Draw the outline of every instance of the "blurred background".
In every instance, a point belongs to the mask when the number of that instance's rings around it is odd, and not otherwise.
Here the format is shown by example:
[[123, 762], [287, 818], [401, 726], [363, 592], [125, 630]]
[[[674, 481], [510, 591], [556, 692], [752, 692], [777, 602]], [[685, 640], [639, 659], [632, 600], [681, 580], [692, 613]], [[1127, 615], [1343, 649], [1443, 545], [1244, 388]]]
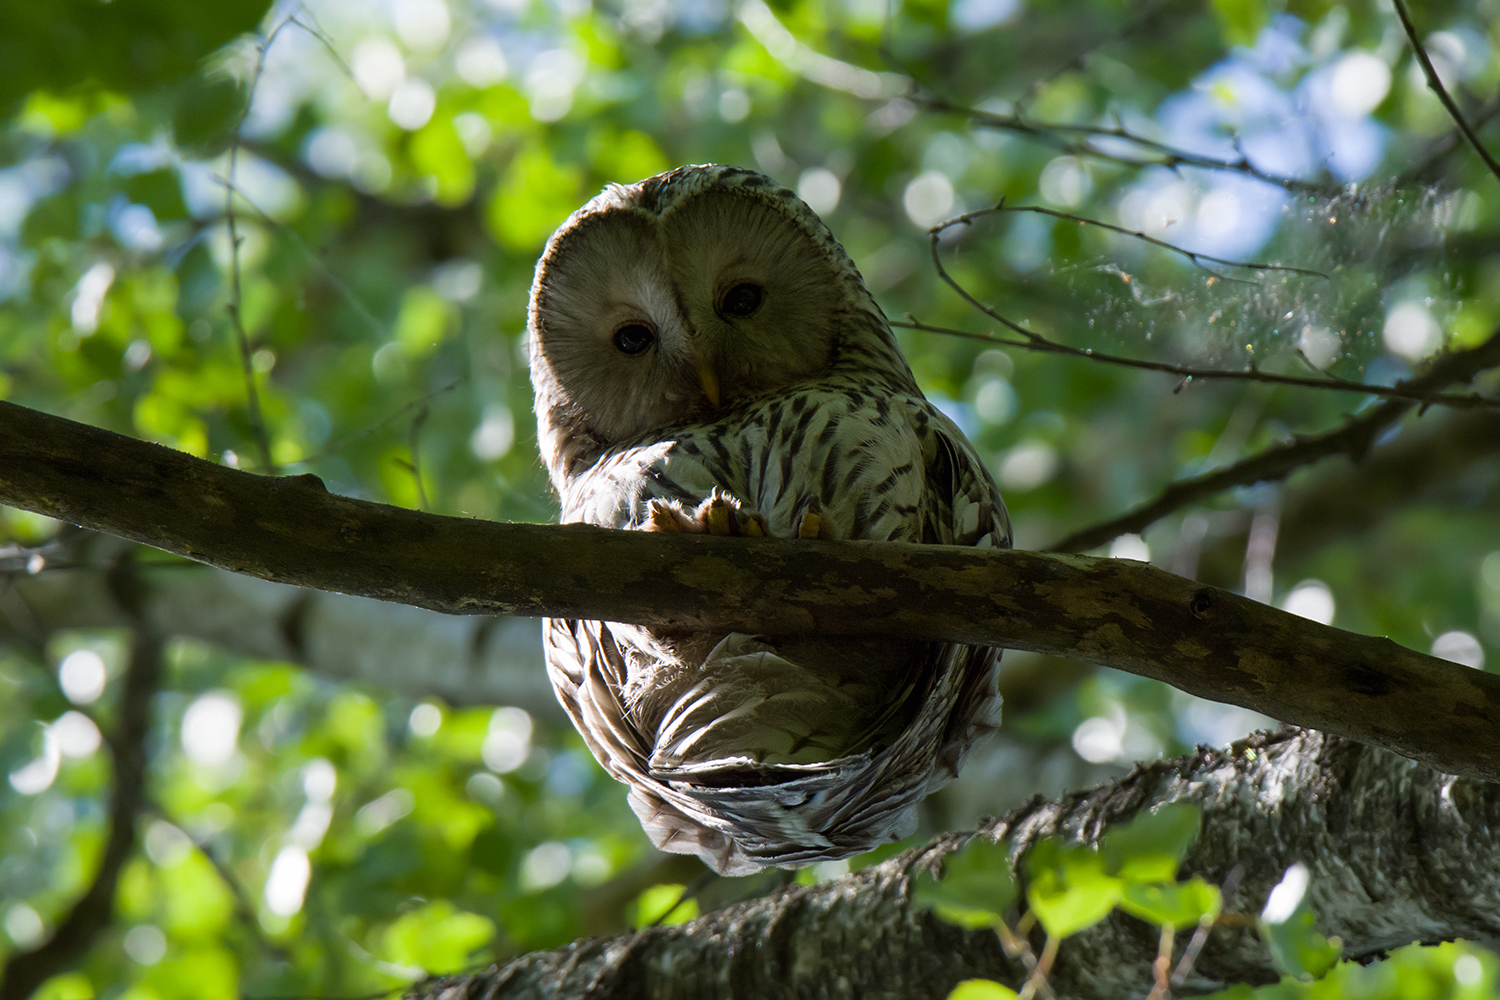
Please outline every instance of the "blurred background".
[[[0, 384], [4, 398], [255, 472], [316, 473], [334, 492], [438, 513], [541, 523], [557, 513], [535, 447], [523, 336], [531, 270], [549, 232], [599, 188], [691, 162], [741, 163], [789, 185], [827, 221], [892, 319], [968, 335], [903, 328], [900, 339], [924, 391], [969, 433], [1005, 492], [1020, 548], [1075, 548], [1154, 563], [1320, 620], [1483, 669], [1500, 661], [1500, 414], [1440, 405], [1378, 427], [1366, 459], [1309, 461], [1279, 483], [1240, 482], [1139, 526], [1068, 540], [1156, 498], [1166, 486], [1370, 416], [1381, 400], [1358, 392], [1192, 377], [988, 342], [1019, 337], [943, 283], [930, 252], [978, 302], [1058, 345], [1180, 366], [1392, 385], [1437, 352], [1473, 348], [1500, 322], [1500, 184], [1455, 134], [1387, 3], [1241, 0], [701, 0], [219, 0], [64, 0], [0, 9]], [[789, 872], [707, 882], [697, 860], [660, 856], [550, 698], [536, 621], [460, 620], [234, 578], [6, 508], [0, 512], [0, 957], [43, 942], [92, 881], [111, 829], [113, 758], [131, 698], [150, 706], [145, 779], [110, 918], [77, 964], [42, 987], [48, 1000], [366, 994], [669, 915], [672, 920], [785, 883]], [[1134, 762], [1227, 743], [1274, 720], [1085, 664], [1007, 653], [1003, 733], [928, 807], [922, 836], [1125, 774]], [[1434, 69], [1493, 149], [1500, 72], [1497, 0], [1443, 0], [1414, 12]], [[1448, 990], [1481, 989], [1477, 951], [1402, 960]], [[142, 692], [125, 690], [133, 634], [161, 639], [160, 676]], [[1201, 255], [1301, 270], [1251, 269], [1178, 252], [1077, 220], [1100, 220]], [[928, 237], [930, 226], [1002, 202], [1064, 214], [1001, 211]], [[797, 874], [804, 881], [842, 875], [842, 862]]]

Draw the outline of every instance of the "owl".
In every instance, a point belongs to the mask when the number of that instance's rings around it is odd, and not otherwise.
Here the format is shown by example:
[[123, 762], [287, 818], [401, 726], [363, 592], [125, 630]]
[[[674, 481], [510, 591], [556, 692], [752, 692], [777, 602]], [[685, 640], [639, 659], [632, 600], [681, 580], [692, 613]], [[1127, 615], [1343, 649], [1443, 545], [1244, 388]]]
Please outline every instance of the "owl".
[[[561, 520], [621, 529], [807, 539], [855, 539], [994, 547], [1010, 546], [1008, 513], [990, 476], [962, 432], [922, 395], [885, 318], [843, 249], [816, 214], [792, 192], [759, 173], [729, 165], [684, 166], [627, 186], [609, 185], [556, 230], [537, 266], [529, 306], [528, 343], [540, 448], [561, 505]], [[920, 799], [955, 776], [971, 745], [998, 724], [998, 650], [914, 639], [685, 633], [600, 621], [549, 619], [544, 623], [547, 670], [559, 699], [603, 768], [629, 787], [628, 800], [653, 843], [664, 851], [695, 854], [721, 875], [840, 859], [911, 835]]]

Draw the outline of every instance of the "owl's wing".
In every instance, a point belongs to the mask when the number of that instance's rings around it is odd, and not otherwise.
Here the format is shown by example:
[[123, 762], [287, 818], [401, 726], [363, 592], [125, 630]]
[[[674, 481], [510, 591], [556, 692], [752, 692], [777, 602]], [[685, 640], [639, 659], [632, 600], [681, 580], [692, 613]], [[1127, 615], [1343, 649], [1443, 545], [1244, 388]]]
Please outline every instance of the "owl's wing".
[[[926, 483], [922, 538], [925, 543], [965, 545], [981, 548], [1010, 548], [1012, 543], [1011, 524], [1002, 496], [972, 444], [952, 420], [923, 398], [911, 421], [922, 441]], [[934, 790], [956, 777], [963, 760], [980, 739], [998, 728], [1001, 700], [998, 693], [1000, 648], [948, 644], [957, 678], [937, 745], [936, 764], [928, 791]]]
[[926, 481], [924, 519], [922, 537], [923, 543], [1009, 548], [1011, 544], [1010, 520], [1001, 495], [975, 449], [952, 420], [925, 400], [921, 400], [911, 420], [922, 442]]

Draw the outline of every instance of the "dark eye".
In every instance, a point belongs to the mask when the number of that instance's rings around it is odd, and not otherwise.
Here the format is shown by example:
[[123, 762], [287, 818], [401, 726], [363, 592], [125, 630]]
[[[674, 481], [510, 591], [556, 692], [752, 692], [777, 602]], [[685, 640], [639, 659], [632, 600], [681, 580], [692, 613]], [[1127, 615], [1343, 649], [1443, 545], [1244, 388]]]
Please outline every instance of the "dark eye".
[[650, 326], [639, 323], [632, 323], [621, 327], [615, 331], [612, 340], [615, 347], [627, 356], [636, 356], [650, 348], [656, 339], [656, 333]]
[[722, 301], [721, 310], [726, 315], [738, 317], [748, 317], [758, 310], [764, 299], [764, 289], [757, 284], [745, 282], [732, 287], [725, 295]]

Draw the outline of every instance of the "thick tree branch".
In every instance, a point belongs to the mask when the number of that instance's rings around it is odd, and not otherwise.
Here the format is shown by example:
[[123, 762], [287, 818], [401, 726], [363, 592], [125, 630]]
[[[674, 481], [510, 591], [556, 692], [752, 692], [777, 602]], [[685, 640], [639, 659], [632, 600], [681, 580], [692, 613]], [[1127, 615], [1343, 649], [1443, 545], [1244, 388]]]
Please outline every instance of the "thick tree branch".
[[0, 403], [0, 500], [252, 576], [461, 614], [545, 615], [613, 620], [680, 630], [906, 636], [1002, 646], [1082, 659], [1159, 679], [1201, 696], [1253, 708], [1270, 716], [1384, 746], [1453, 773], [1500, 780], [1500, 678], [1416, 653], [1391, 642], [1327, 627], [1139, 563], [1077, 556], [890, 543], [733, 538], [608, 530], [584, 525], [505, 524], [432, 515], [331, 495], [314, 476], [263, 478], [9, 403]]
[[113, 753], [114, 786], [107, 837], [94, 881], [59, 924], [49, 939], [33, 949], [15, 954], [6, 962], [0, 982], [0, 1000], [25, 1000], [47, 979], [61, 972], [81, 957], [113, 919], [115, 890], [122, 867], [134, 847], [136, 820], [144, 799], [150, 703], [157, 689], [162, 655], [162, 640], [147, 629], [136, 629], [118, 708], [118, 723], [110, 744]]
[[[1491, 495], [1500, 478], [1500, 414], [1479, 411], [1434, 416], [1406, 424], [1394, 439], [1376, 446], [1361, 462], [1335, 462], [1310, 481], [1283, 492], [1275, 549], [1276, 565], [1290, 565], [1331, 543], [1370, 530], [1390, 516], [1416, 503], [1451, 504], [1462, 508], [1473, 504], [1477, 496]], [[1217, 581], [1241, 579], [1247, 539], [1244, 530], [1208, 541], [1200, 555], [1198, 579]]]
[[[1016, 856], [1049, 835], [1094, 843], [1107, 828], [1164, 803], [1189, 802], [1203, 809], [1202, 829], [1179, 874], [1223, 885], [1236, 868], [1243, 875], [1225, 910], [1252, 918], [1216, 926], [1177, 995], [1198, 995], [1240, 983], [1272, 983], [1278, 976], [1253, 921], [1288, 866], [1301, 861], [1312, 870], [1308, 898], [1322, 933], [1341, 937], [1346, 957], [1367, 960], [1405, 943], [1500, 935], [1500, 786], [1447, 777], [1391, 754], [1309, 731], [1254, 736], [1232, 748], [1144, 766], [1116, 783], [1049, 803], [1033, 802], [981, 831], [991, 838], [1012, 838]], [[943, 998], [960, 979], [988, 976], [1019, 988], [1021, 971], [1003, 955], [992, 933], [962, 931], [910, 906], [911, 879], [935, 869], [968, 835], [952, 834], [849, 877], [733, 906], [684, 924], [527, 955], [479, 975], [435, 981], [411, 995], [428, 1000], [484, 998], [733, 998], [771, 996]], [[1047, 983], [1060, 1000], [1143, 998], [1150, 992], [1159, 929], [1117, 911], [1104, 922], [1064, 941]], [[1190, 934], [1178, 935], [1178, 953]]]
[[[1117, 518], [1076, 532], [1049, 547], [1051, 551], [1078, 552], [1096, 548], [1123, 534], [1137, 533], [1167, 514], [1230, 488], [1281, 479], [1304, 466], [1342, 452], [1359, 461], [1381, 434], [1408, 413], [1417, 404], [1409, 400], [1391, 399], [1333, 430], [1317, 435], [1298, 437], [1227, 467], [1172, 483], [1157, 498]], [[1500, 364], [1500, 330], [1477, 347], [1440, 356], [1427, 371], [1401, 384], [1414, 391], [1431, 392], [1456, 383], [1467, 383], [1479, 373]]]

